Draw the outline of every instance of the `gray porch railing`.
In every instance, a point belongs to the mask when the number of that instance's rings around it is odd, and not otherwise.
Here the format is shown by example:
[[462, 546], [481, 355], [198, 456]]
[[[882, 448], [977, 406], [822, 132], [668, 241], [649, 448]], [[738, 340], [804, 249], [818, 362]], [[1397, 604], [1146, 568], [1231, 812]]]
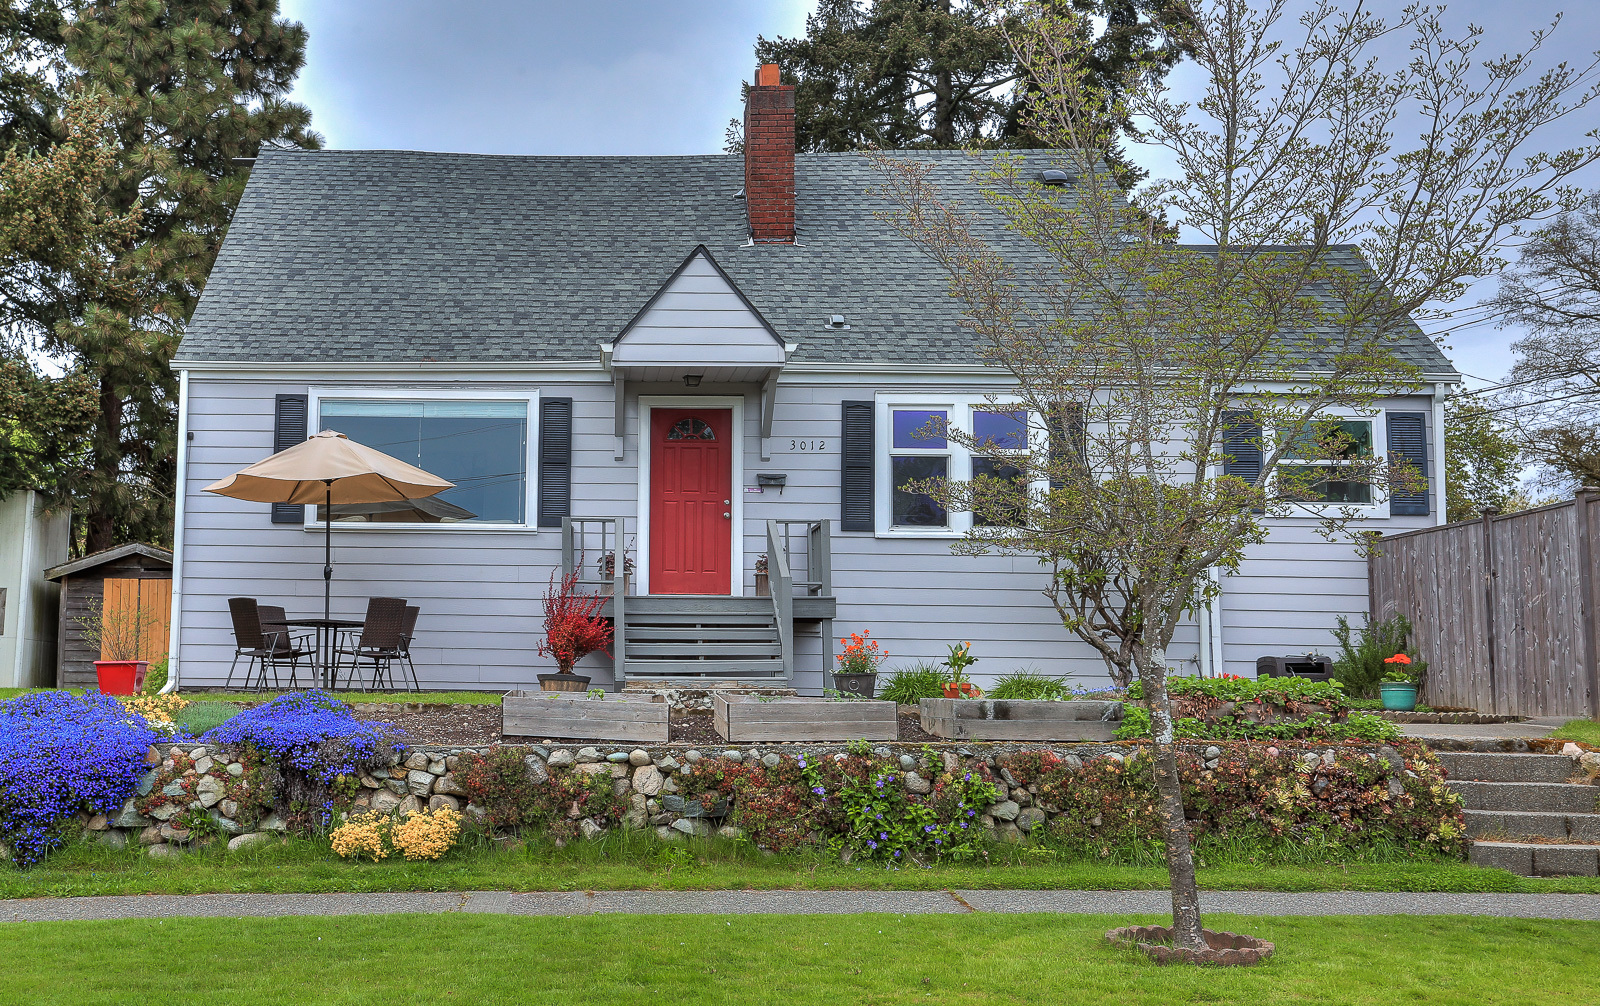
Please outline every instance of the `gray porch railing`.
[[[578, 585], [611, 588], [613, 627], [614, 675], [616, 683], [620, 688], [625, 676], [624, 642], [626, 638], [625, 598], [628, 584], [625, 517], [580, 518], [564, 517], [562, 521], [562, 573], [564, 578], [578, 570]], [[603, 574], [601, 563], [609, 552], [613, 558], [611, 577]]]
[[[831, 545], [831, 520], [767, 520], [767, 544], [770, 589], [779, 633], [784, 675], [792, 681], [795, 668], [794, 620], [793, 610], [795, 593], [797, 587], [803, 596], [832, 596]], [[832, 626], [830, 618], [822, 623], [825, 677], [832, 669]], [[797, 579], [794, 574], [797, 551], [793, 546], [798, 539], [805, 545], [798, 553], [804, 559], [805, 579]]]

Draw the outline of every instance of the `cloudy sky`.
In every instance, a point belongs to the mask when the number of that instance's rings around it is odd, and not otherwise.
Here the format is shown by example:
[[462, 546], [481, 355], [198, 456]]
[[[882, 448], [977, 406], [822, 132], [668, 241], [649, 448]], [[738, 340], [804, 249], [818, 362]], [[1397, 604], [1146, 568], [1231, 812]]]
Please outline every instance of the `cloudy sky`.
[[[285, 14], [304, 23], [310, 32], [308, 63], [293, 96], [313, 109], [315, 126], [335, 148], [387, 148], [529, 154], [687, 154], [719, 151], [728, 120], [739, 114], [739, 84], [752, 76], [755, 37], [801, 34], [810, 0], [282, 0]], [[1581, 62], [1600, 45], [1600, 0], [1456, 0], [1446, 15], [1453, 24], [1477, 23], [1484, 26], [1487, 51], [1524, 46], [1529, 32], [1567, 9], [1568, 17], [1546, 46], [1546, 58]], [[1460, 370], [1493, 379], [1508, 367], [1510, 333], [1481, 322], [1456, 329], [1445, 341]], [[1600, 118], [1598, 113], [1553, 134], [1551, 143], [1569, 142]], [[1368, 7], [1399, 9], [1400, 0], [1375, 0]], [[1481, 284], [1468, 304], [1492, 293], [1492, 284]], [[1600, 187], [1600, 170], [1584, 179], [1589, 187]], [[1403, 46], [1389, 55], [1405, 58]]]

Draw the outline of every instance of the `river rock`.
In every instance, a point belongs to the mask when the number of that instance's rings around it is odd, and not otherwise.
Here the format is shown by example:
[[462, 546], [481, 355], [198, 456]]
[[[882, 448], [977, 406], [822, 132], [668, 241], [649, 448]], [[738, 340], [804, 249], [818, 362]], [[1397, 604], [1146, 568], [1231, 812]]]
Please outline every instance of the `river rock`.
[[580, 823], [580, 832], [585, 840], [593, 840], [605, 834], [605, 829], [598, 824], [593, 818], [585, 817]]
[[406, 781], [409, 793], [420, 798], [424, 798], [431, 793], [435, 777], [425, 770], [412, 770], [407, 773]]
[[[125, 832], [113, 828], [97, 835], [97, 841], [101, 844], [119, 850], [126, 847], [128, 840]], [[6, 857], [0, 851], [0, 862]]]
[[918, 794], [926, 794], [932, 792], [932, 783], [912, 770], [904, 775], [903, 780], [906, 789], [910, 792]]
[[110, 823], [111, 827], [118, 828], [141, 828], [151, 823], [151, 818], [139, 813], [135, 807], [134, 802], [131, 798], [124, 805], [121, 811]]
[[180, 858], [182, 854], [181, 850], [171, 845], [163, 843], [152, 845], [148, 848], [147, 853], [151, 858], [162, 859], [173, 859]]
[[454, 796], [437, 794], [429, 797], [428, 808], [431, 812], [443, 809], [448, 809], [454, 811], [460, 811], [460, 801]]
[[685, 753], [684, 757], [686, 762], [692, 765], [698, 762], [703, 757], [699, 751], [691, 749]]
[[210, 808], [220, 801], [225, 796], [225, 789], [221, 781], [212, 776], [203, 776], [196, 787], [196, 796], [203, 807]]
[[227, 764], [225, 770], [228, 775], [236, 778], [241, 777], [244, 773], [244, 766], [240, 763], [234, 762]]
[[240, 809], [238, 802], [230, 799], [224, 799], [218, 803], [217, 810], [225, 817], [236, 819], [239, 815]]
[[658, 763], [658, 767], [662, 773], [670, 773], [677, 770], [680, 766], [678, 761], [670, 755], [665, 757]]
[[1046, 815], [1043, 811], [1036, 808], [1031, 807], [1020, 810], [1015, 820], [1016, 828], [1025, 833], [1031, 833], [1036, 826], [1046, 820]]
[[138, 837], [139, 844], [145, 846], [152, 846], [161, 842], [160, 825], [153, 824], [141, 830]]
[[1004, 800], [988, 808], [986, 813], [999, 821], [1009, 822], [1014, 821], [1020, 812], [1021, 808], [1016, 802], [1009, 800]]
[[605, 756], [608, 762], [619, 764], [627, 763], [631, 760], [628, 752], [617, 751], [610, 753]]
[[635, 769], [632, 781], [632, 787], [635, 791], [648, 797], [656, 795], [661, 792], [664, 781], [661, 771], [652, 764], [644, 764]]
[[684, 834], [700, 837], [708, 836], [710, 832], [710, 826], [704, 820], [680, 818], [672, 822], [671, 828]]
[[434, 794], [454, 796], [466, 796], [465, 791], [457, 783], [452, 775], [443, 775], [434, 782], [432, 790]]
[[429, 759], [425, 753], [419, 751], [412, 753], [405, 759], [403, 763], [408, 770], [426, 771]]
[[762, 764], [769, 768], [775, 768], [781, 763], [781, 757], [775, 753], [768, 753], [762, 757]]
[[93, 832], [103, 832], [109, 827], [109, 821], [106, 815], [97, 813], [91, 817], [84, 825], [85, 830]]
[[573, 754], [570, 750], [564, 749], [557, 749], [551, 753], [547, 761], [550, 768], [561, 767], [572, 765], [575, 759]]
[[230, 818], [222, 815], [213, 810], [210, 815], [213, 825], [224, 834], [237, 835], [241, 833], [243, 829], [237, 822]]
[[177, 815], [183, 808], [177, 804], [168, 803], [152, 808], [149, 812], [148, 816], [157, 821], [166, 821]]
[[142, 796], [147, 796], [153, 791], [155, 783], [159, 778], [160, 774], [158, 769], [152, 768], [142, 776], [137, 789], [137, 795]]
[[736, 763], [741, 763], [743, 759], [743, 753], [736, 749], [730, 749], [723, 752], [722, 757], [727, 760]]
[[422, 809], [422, 803], [416, 795], [408, 795], [402, 800], [397, 809], [397, 813], [402, 817], [407, 817], [419, 813]]
[[902, 754], [899, 758], [899, 763], [902, 770], [910, 771], [915, 768], [915, 759], [908, 754]]
[[228, 851], [237, 851], [271, 841], [272, 836], [262, 832], [252, 832], [238, 835], [230, 839], [227, 844]]
[[286, 821], [275, 811], [259, 822], [257, 826], [259, 831], [268, 832], [286, 832], [288, 829]]
[[601, 762], [602, 758], [598, 750], [593, 747], [583, 747], [577, 752], [576, 761], [581, 764]]
[[686, 836], [670, 826], [656, 826], [655, 832], [658, 838], [663, 841], [672, 842], [680, 841]]
[[196, 760], [194, 768], [197, 774], [204, 775], [208, 773], [216, 763], [208, 754]]
[[726, 825], [718, 829], [718, 835], [725, 839], [734, 840], [740, 840], [744, 838], [745, 834], [743, 830], [737, 827], [729, 825]]
[[525, 774], [529, 781], [537, 785], [545, 783], [549, 779], [550, 775], [545, 761], [535, 755], [530, 754], [524, 757]]

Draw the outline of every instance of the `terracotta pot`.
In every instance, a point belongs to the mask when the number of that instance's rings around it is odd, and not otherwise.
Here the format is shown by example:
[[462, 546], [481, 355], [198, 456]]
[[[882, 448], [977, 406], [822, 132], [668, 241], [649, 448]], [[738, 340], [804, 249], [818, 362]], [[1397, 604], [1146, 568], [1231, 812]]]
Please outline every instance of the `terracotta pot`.
[[539, 674], [538, 679], [542, 690], [549, 691], [581, 692], [586, 691], [591, 680], [590, 676], [585, 676], [568, 673], [557, 673], [555, 674]]
[[961, 698], [972, 699], [980, 697], [983, 692], [972, 682], [964, 681], [962, 682], [948, 682], [943, 687], [944, 698]]
[[94, 661], [99, 692], [104, 694], [115, 695], [135, 695], [142, 689], [149, 662], [142, 660], [133, 661]]

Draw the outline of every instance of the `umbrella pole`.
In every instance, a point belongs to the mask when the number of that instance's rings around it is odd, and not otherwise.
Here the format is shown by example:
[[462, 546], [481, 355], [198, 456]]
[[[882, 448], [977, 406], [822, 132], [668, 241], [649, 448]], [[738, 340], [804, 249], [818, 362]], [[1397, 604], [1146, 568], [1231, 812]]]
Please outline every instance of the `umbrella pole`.
[[323, 573], [325, 584], [325, 607], [324, 620], [331, 618], [331, 580], [333, 571], [331, 564], [331, 480], [324, 480], [327, 494], [324, 513], [325, 519], [325, 563]]

